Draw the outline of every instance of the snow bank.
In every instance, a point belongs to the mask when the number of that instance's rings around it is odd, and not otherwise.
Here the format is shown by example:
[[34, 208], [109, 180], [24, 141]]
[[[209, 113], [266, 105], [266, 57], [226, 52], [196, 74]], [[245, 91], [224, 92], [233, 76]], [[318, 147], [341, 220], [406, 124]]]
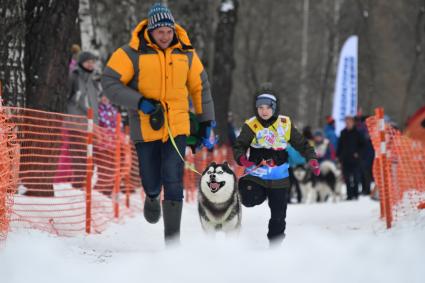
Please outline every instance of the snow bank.
[[[84, 191], [78, 190], [73, 188], [68, 184], [54, 184], [54, 193], [55, 197], [30, 197], [23, 195], [15, 195], [12, 217], [12, 228], [15, 230], [23, 227], [40, 229], [52, 233], [63, 236], [71, 236], [84, 233], [86, 214], [85, 195]], [[113, 218], [113, 206], [111, 198], [93, 190], [92, 195], [92, 226], [97, 232], [101, 232], [106, 228], [107, 222]], [[18, 191], [27, 191], [21, 186]]]
[[2, 282], [14, 283], [21, 282], [106, 282], [232, 282], [345, 282], [424, 282], [423, 256], [425, 252], [425, 211], [418, 212], [415, 220], [386, 231], [385, 223], [378, 220], [379, 204], [362, 197], [359, 202], [349, 202], [306, 205], [290, 205], [288, 211], [287, 236], [282, 246], [274, 250], [269, 250], [265, 236], [269, 214], [267, 205], [243, 210], [242, 231], [238, 238], [228, 239], [219, 233], [216, 238], [207, 238], [202, 232], [198, 218], [196, 204], [184, 205], [182, 229], [182, 245], [174, 249], [165, 249], [162, 237], [162, 224], [150, 225], [141, 216], [128, 220], [125, 225], [113, 224], [102, 234], [69, 238], [63, 238], [37, 231], [22, 230], [11, 233], [6, 246], [0, 253], [0, 268]]

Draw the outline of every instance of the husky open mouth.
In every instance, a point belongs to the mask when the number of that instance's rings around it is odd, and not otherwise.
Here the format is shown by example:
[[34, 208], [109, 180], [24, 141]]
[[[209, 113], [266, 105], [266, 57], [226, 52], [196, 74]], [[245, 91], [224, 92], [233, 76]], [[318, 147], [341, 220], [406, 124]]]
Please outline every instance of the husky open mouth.
[[238, 232], [241, 224], [241, 205], [237, 185], [237, 178], [227, 162], [219, 164], [213, 162], [208, 165], [203, 172], [199, 182], [199, 192], [197, 196], [198, 202], [198, 211], [202, 229], [208, 234], [220, 231], [227, 233]]
[[221, 188], [225, 185], [225, 181], [217, 182], [212, 181], [207, 183], [211, 191], [211, 192], [215, 193]]

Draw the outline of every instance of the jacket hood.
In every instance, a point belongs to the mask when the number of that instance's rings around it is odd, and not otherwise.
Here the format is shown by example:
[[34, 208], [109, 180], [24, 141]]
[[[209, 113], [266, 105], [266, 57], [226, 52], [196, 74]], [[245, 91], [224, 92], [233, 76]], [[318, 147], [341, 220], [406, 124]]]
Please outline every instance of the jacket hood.
[[[139, 39], [143, 38], [147, 45], [151, 45], [155, 44], [151, 40], [147, 28], [148, 22], [147, 18], [139, 23], [133, 31], [129, 45], [132, 48], [136, 50], [140, 50], [141, 40]], [[193, 49], [189, 38], [185, 29], [179, 25], [175, 23], [175, 34], [177, 38], [178, 42], [176, 47], [182, 49]], [[141, 31], [144, 35], [142, 37]]]

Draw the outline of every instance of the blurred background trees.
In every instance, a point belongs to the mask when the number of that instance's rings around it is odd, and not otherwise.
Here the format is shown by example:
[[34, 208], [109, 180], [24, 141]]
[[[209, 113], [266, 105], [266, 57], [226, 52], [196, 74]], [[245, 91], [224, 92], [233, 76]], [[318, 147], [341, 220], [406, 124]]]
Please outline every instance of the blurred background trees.
[[[168, 3], [178, 23], [187, 29], [193, 44], [205, 64], [212, 86], [221, 141], [225, 141], [227, 111], [232, 110], [237, 126], [253, 113], [252, 98], [262, 82], [271, 82], [280, 97], [282, 112], [293, 117], [299, 126], [308, 125], [315, 127], [323, 124], [324, 116], [331, 113], [336, 67], [341, 46], [351, 34], [359, 35], [359, 106], [364, 114], [372, 114], [375, 106], [384, 106], [387, 114], [402, 127], [407, 118], [425, 103], [425, 15], [425, 0], [390, 0], [384, 1], [362, 0], [287, 0], [283, 1], [267, 0], [169, 0]], [[63, 111], [66, 97], [67, 66], [70, 56], [70, 48], [73, 43], [82, 43], [82, 49], [96, 52], [103, 63], [117, 47], [127, 43], [136, 24], [146, 16], [148, 8], [156, 1], [125, 0], [121, 1], [99, 0], [44, 1], [40, 0], [2, 0], [0, 6], [0, 78], [2, 82], [3, 98], [7, 104], [47, 109], [51, 111]]]

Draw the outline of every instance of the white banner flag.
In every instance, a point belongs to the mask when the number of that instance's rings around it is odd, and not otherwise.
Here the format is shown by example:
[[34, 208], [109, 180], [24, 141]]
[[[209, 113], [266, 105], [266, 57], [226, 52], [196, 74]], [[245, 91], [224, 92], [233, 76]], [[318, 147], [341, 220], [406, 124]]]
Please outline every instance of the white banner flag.
[[341, 51], [339, 60], [334, 93], [332, 117], [335, 119], [335, 127], [337, 136], [339, 136], [341, 131], [345, 126], [345, 116], [355, 116], [357, 112], [358, 88], [358, 74], [357, 70], [358, 58], [358, 36], [350, 36], [344, 44]]

